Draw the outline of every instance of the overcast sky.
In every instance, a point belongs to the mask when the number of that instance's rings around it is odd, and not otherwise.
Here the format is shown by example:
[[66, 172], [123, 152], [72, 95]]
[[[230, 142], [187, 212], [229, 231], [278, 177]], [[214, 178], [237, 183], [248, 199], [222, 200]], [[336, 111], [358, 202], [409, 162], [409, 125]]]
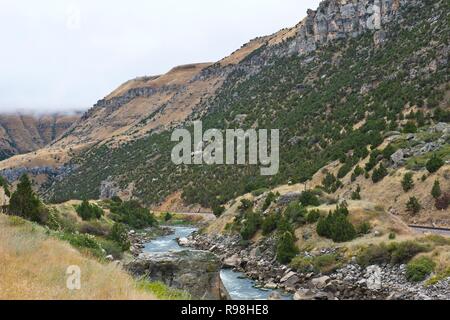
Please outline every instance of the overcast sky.
[[174, 66], [187, 63], [216, 61], [231, 53], [252, 38], [273, 33], [285, 27], [291, 27], [305, 17], [307, 8], [316, 9], [319, 0], [137, 0], [0, 0], [0, 111], [36, 110], [42, 112], [60, 110], [87, 109], [122, 83], [138, 76], [159, 74], [166, 72]]

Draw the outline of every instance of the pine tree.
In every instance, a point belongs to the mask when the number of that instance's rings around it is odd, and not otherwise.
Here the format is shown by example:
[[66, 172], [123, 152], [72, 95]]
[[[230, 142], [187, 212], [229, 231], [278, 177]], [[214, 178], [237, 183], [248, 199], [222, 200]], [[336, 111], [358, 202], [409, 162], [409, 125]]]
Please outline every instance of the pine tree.
[[411, 197], [407, 203], [406, 207], [408, 212], [412, 214], [416, 214], [419, 213], [422, 208], [422, 207], [419, 201], [416, 197]]
[[10, 202], [9, 210], [11, 214], [19, 216], [30, 220], [36, 222], [41, 222], [42, 220], [43, 207], [41, 202], [35, 194], [32, 189], [31, 181], [29, 179], [27, 175], [23, 175], [20, 179], [17, 189], [12, 195]]
[[440, 184], [439, 180], [436, 180], [432, 189], [431, 194], [432, 195], [434, 199], [438, 199], [442, 194], [441, 187], [440, 189]]
[[407, 192], [414, 188], [413, 175], [412, 173], [406, 173], [402, 181], [402, 186], [404, 191]]
[[436, 172], [444, 165], [444, 161], [436, 154], [433, 154], [432, 158], [427, 162], [426, 166], [427, 170], [431, 173], [435, 173]]
[[295, 244], [295, 239], [292, 233], [287, 231], [282, 234], [278, 242], [277, 251], [277, 260], [281, 263], [285, 264], [290, 263], [293, 258], [297, 255], [299, 251]]

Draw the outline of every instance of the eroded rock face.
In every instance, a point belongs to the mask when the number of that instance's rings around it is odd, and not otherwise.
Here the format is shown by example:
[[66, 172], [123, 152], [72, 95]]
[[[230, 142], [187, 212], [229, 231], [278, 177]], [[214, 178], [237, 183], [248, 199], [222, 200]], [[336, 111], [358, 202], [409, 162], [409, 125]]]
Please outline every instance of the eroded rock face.
[[136, 276], [142, 276], [146, 277], [152, 281], [160, 281], [171, 287], [189, 292], [195, 299], [216, 300], [227, 299], [228, 295], [225, 290], [221, 282], [220, 275], [221, 263], [218, 257], [210, 252], [202, 251], [182, 251], [180, 252], [158, 253], [144, 253], [126, 266], [126, 269]]
[[[325, 44], [333, 40], [356, 37], [367, 31], [371, 30], [375, 31], [383, 29], [383, 25], [393, 20], [401, 3], [401, 0], [362, 0], [358, 1], [344, 0], [326, 0], [321, 3], [316, 11], [309, 9], [307, 17], [299, 26], [296, 39], [292, 43], [290, 49], [290, 53], [297, 53], [301, 54], [311, 52], [317, 49], [321, 44]], [[374, 40], [376, 44], [381, 44], [385, 39], [387, 35], [383, 32], [376, 32]]]

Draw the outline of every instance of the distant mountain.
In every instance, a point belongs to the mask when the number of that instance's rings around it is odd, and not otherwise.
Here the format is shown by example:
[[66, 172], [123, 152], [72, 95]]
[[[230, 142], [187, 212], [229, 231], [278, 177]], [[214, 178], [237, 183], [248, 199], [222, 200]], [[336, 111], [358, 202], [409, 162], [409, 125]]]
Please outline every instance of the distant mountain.
[[79, 119], [80, 114], [69, 115], [61, 114], [52, 114], [39, 116], [27, 114], [0, 114], [0, 160], [8, 158], [14, 155], [30, 152], [42, 148], [59, 137]]

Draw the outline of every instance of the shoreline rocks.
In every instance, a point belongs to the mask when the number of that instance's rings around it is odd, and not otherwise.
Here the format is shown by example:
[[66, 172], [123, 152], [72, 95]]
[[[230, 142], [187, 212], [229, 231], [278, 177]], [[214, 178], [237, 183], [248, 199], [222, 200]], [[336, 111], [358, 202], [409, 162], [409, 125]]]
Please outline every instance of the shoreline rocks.
[[[426, 287], [423, 283], [411, 283], [406, 278], [406, 266], [376, 265], [363, 268], [353, 261], [333, 273], [326, 275], [314, 272], [306, 273], [299, 273], [286, 266], [279, 264], [276, 260], [274, 239], [268, 238], [257, 244], [251, 244], [246, 247], [241, 243], [239, 236], [207, 236], [197, 234], [188, 238], [184, 245], [212, 252], [219, 256], [225, 266], [244, 273], [248, 278], [255, 280], [257, 287], [279, 289], [294, 294], [294, 300], [425, 300], [433, 299], [438, 300], [450, 300], [450, 278], [442, 281], [435, 285]], [[308, 253], [308, 255], [320, 255], [333, 253], [334, 249], [329, 248]]]

